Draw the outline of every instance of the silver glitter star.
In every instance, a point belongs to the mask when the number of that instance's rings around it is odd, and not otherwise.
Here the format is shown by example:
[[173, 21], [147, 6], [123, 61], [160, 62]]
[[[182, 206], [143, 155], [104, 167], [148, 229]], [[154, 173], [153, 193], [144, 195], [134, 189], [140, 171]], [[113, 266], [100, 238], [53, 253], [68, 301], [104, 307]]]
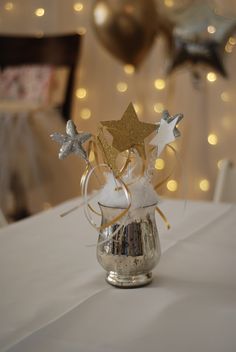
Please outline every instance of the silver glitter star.
[[69, 154], [74, 153], [80, 156], [88, 162], [88, 159], [86, 151], [83, 148], [82, 144], [86, 141], [92, 136], [90, 133], [86, 132], [78, 133], [76, 129], [76, 127], [73, 121], [72, 120], [68, 120], [66, 126], [66, 134], [62, 134], [56, 132], [50, 135], [51, 138], [62, 145], [59, 151], [59, 159], [63, 159], [67, 157]]

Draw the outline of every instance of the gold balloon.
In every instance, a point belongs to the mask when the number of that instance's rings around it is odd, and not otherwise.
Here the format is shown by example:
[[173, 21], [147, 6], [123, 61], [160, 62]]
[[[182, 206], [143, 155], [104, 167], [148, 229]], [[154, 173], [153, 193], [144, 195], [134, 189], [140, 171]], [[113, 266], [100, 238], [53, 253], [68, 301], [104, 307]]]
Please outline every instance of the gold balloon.
[[92, 10], [92, 23], [98, 39], [101, 43], [111, 54], [124, 63], [132, 65], [136, 67], [141, 63], [153, 45], [156, 35], [159, 29], [158, 20], [155, 4], [152, 0], [96, 0]]

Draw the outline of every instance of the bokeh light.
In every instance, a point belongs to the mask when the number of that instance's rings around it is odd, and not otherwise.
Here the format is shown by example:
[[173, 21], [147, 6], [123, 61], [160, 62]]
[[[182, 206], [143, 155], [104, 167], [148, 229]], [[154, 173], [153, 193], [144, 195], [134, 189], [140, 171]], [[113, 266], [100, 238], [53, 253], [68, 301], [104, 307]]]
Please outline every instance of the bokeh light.
[[206, 179], [202, 179], [201, 181], [200, 179], [199, 186], [200, 190], [204, 192], [207, 192], [210, 188], [210, 184], [208, 180]]
[[155, 162], [155, 168], [158, 170], [163, 170], [165, 166], [165, 161], [163, 159], [159, 158], [157, 158]]
[[218, 138], [216, 134], [212, 133], [208, 135], [208, 143], [211, 145], [216, 145], [218, 142]]
[[83, 108], [85, 109], [82, 109], [80, 113], [80, 117], [85, 120], [89, 119], [91, 116], [91, 110], [87, 108]]
[[170, 192], [174, 192], [177, 191], [178, 187], [178, 184], [176, 180], [172, 179], [168, 181], [166, 186], [167, 188]]

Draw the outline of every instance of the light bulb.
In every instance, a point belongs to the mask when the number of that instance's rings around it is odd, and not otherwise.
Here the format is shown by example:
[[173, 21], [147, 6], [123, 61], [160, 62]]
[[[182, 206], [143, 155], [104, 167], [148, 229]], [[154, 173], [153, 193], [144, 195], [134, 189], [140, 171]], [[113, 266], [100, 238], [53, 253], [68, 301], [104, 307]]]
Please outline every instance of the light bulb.
[[158, 90], [163, 90], [166, 86], [165, 80], [161, 79], [156, 79], [154, 83], [155, 88]]
[[207, 75], [207, 80], [210, 82], [215, 82], [217, 78], [217, 75], [213, 72], [208, 72]]
[[84, 88], [78, 88], [76, 91], [76, 97], [80, 99], [84, 99], [87, 95], [87, 90]]
[[13, 10], [14, 6], [12, 2], [6, 2], [4, 6], [4, 8], [6, 11], [10, 11]]
[[127, 83], [123, 82], [118, 82], [116, 86], [118, 92], [123, 93], [127, 91], [128, 87]]
[[165, 166], [165, 161], [163, 159], [159, 158], [157, 158], [155, 162], [155, 168], [158, 170], [163, 170]]
[[83, 4], [79, 2], [75, 2], [77, 3], [74, 3], [73, 7], [74, 11], [79, 12], [83, 10]]
[[208, 180], [206, 179], [202, 179], [199, 183], [199, 187], [201, 191], [206, 192], [209, 190], [210, 186], [210, 184]]
[[160, 113], [162, 113], [164, 111], [164, 107], [163, 103], [157, 103], [155, 104], [154, 104], [153, 108], [155, 112]]
[[177, 181], [172, 179], [173, 180], [170, 180], [168, 181], [166, 186], [167, 188], [170, 192], [174, 192], [178, 189], [178, 185]]
[[218, 138], [216, 134], [212, 133], [208, 135], [208, 143], [211, 145], [216, 145], [218, 142]]
[[209, 25], [207, 28], [208, 33], [213, 34], [216, 32], [216, 28], [212, 25]]
[[89, 119], [91, 117], [91, 113], [90, 109], [86, 108], [82, 109], [80, 113], [80, 117], [85, 120]]
[[135, 71], [135, 67], [133, 65], [127, 64], [125, 65], [124, 66], [124, 72], [129, 75], [132, 75]]
[[36, 12], [34, 12], [37, 17], [41, 17], [44, 16], [45, 12], [45, 9], [43, 8], [38, 8], [34, 11]]

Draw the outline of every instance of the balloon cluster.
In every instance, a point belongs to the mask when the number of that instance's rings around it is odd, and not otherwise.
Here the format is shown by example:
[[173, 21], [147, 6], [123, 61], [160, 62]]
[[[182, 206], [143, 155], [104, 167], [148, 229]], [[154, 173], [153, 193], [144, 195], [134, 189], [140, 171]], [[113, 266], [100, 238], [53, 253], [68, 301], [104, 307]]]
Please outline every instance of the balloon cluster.
[[236, 20], [227, 18], [216, 14], [213, 8], [208, 5], [207, 1], [197, 0], [188, 1], [184, 7], [178, 7], [171, 11], [160, 11], [160, 6], [152, 0], [95, 0], [92, 10], [92, 24], [99, 41], [113, 56], [126, 64], [131, 64], [137, 69], [145, 58], [154, 44], [156, 37], [163, 34], [169, 44], [170, 52], [170, 62], [167, 70], [167, 74], [172, 73], [177, 67], [190, 63], [192, 68], [199, 64], [204, 64], [218, 72], [225, 78], [227, 75], [223, 62], [224, 50], [228, 40], [236, 28]]

